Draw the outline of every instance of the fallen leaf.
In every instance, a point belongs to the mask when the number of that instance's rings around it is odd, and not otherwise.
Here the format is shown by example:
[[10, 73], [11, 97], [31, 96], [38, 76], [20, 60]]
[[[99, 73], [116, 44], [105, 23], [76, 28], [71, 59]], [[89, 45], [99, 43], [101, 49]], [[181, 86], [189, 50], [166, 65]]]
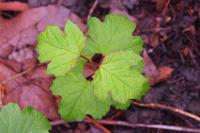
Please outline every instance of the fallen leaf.
[[171, 75], [174, 70], [174, 69], [168, 66], [160, 66], [158, 69], [160, 73], [158, 77], [157, 76], [156, 81], [153, 82], [157, 83], [161, 81], [165, 80], [171, 77]]
[[151, 58], [149, 56], [146, 50], [143, 51], [144, 65], [144, 72], [147, 77], [149, 77], [149, 81], [151, 85], [156, 79], [159, 75], [159, 72], [156, 66], [153, 62]]
[[26, 48], [21, 49], [18, 51], [14, 51], [9, 55], [9, 59], [11, 59], [15, 60], [19, 63], [21, 63], [25, 60], [34, 58], [34, 53], [33, 48], [29, 48], [25, 47]]
[[188, 47], [185, 48], [181, 51], [184, 56], [188, 56], [189, 55], [189, 51], [190, 51]]
[[64, 27], [66, 23], [66, 22], [69, 18], [71, 20], [78, 25], [81, 30], [84, 31], [86, 30], [86, 26], [84, 25], [82, 21], [78, 16], [73, 13], [68, 9], [62, 6], [59, 7], [55, 6], [51, 5], [53, 6], [48, 6], [45, 8], [48, 13], [45, 17], [43, 17], [41, 21], [37, 24], [37, 30], [40, 32], [45, 30], [43, 29], [45, 29], [47, 25], [56, 25], [60, 27], [62, 29], [64, 29]]
[[14, 72], [19, 73], [22, 71], [22, 64], [17, 62], [18, 61], [16, 61], [12, 59], [9, 59], [4, 61], [5, 65], [6, 65], [11, 68]]
[[156, 48], [158, 46], [159, 42], [159, 35], [157, 34], [152, 34], [150, 37], [150, 45], [154, 48]]
[[13, 51], [13, 46], [9, 45], [2, 45], [0, 48], [0, 57], [5, 58]]
[[153, 85], [160, 82], [165, 80], [171, 77], [171, 75], [174, 70], [173, 68], [166, 66], [160, 66], [158, 69], [156, 66], [153, 62], [151, 58], [149, 56], [146, 50], [145, 49], [143, 53], [144, 63], [144, 71], [145, 75], [149, 78], [149, 82], [152, 86]]
[[184, 29], [183, 28], [183, 33], [188, 32], [189, 32], [193, 35], [195, 36], [196, 34], [196, 30], [194, 26], [192, 25], [189, 26]]
[[[44, 89], [39, 85], [34, 82], [33, 81], [33, 80], [25, 78], [25, 76], [22, 76], [10, 81], [5, 84], [4, 85], [6, 91], [5, 95], [3, 99], [3, 103], [4, 105], [9, 103], [12, 102], [16, 103], [22, 108], [24, 108], [30, 105], [37, 109], [38, 110], [44, 113], [48, 118], [53, 120], [58, 119], [59, 116], [58, 115], [56, 101], [55, 97], [53, 96], [52, 95], [49, 90], [45, 89]], [[0, 63], [0, 80], [1, 82], [12, 77], [12, 76], [16, 74], [15, 72], [10, 69], [1, 62]]]
[[[39, 8], [37, 8], [28, 10], [22, 13], [16, 17], [12, 19], [7, 20], [0, 17], [0, 46], [5, 44], [9, 42], [13, 38], [18, 35], [23, 31], [29, 28], [37, 23], [46, 15], [47, 15], [47, 10], [43, 7]], [[15, 43], [18, 44], [18, 42]]]
[[170, 2], [170, 0], [156, 0], [156, 11], [161, 12], [165, 12], [166, 9]]
[[27, 78], [42, 88], [48, 91], [53, 79], [53, 77], [49, 75], [46, 74], [46, 68], [43, 64], [43, 66], [38, 67], [32, 71], [31, 70], [28, 74], [27, 72], [28, 77]]
[[[44, 31], [47, 25], [55, 25], [59, 26], [63, 28], [67, 20], [69, 19], [76, 23], [80, 28], [83, 31], [87, 30], [85, 25], [80, 18], [68, 9], [62, 6], [56, 7], [58, 6], [50, 5], [50, 6], [35, 8], [25, 11], [20, 14], [12, 19], [7, 20], [0, 17], [0, 48], [9, 49], [10, 45], [11, 45], [15, 48], [21, 49], [29, 45], [35, 46], [37, 42], [37, 38], [38, 32]], [[10, 54], [10, 50], [6, 50], [5, 53], [1, 52], [0, 56], [3, 57], [9, 56], [7, 55]]]

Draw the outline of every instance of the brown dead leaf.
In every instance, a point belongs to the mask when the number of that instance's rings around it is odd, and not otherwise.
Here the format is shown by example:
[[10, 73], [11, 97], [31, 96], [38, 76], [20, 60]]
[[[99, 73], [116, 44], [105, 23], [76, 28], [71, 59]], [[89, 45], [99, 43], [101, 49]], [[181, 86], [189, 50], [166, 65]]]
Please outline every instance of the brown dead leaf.
[[156, 9], [159, 13], [160, 12], [164, 13], [166, 10], [170, 2], [170, 0], [156, 0]]
[[110, 12], [113, 14], [121, 14], [125, 15], [132, 21], [136, 23], [136, 25], [139, 23], [137, 18], [132, 15], [129, 15], [128, 11], [123, 4], [123, 1], [119, 2], [117, 2], [114, 0], [115, 1], [111, 0], [113, 1], [109, 2], [110, 4], [109, 3]]
[[[80, 28], [81, 30], [85, 31], [86, 27], [78, 16], [73, 13], [68, 9], [62, 6], [57, 7], [57, 6], [50, 5], [50, 6], [36, 8], [30, 9], [21, 13], [21, 14], [12, 19], [8, 20], [4, 19], [1, 16], [0, 19], [0, 56], [3, 57], [7, 57], [12, 51], [13, 53], [13, 46], [15, 50], [16, 48], [20, 50], [28, 45], [36, 46], [38, 32], [44, 31], [47, 25], [55, 25], [59, 26], [63, 29], [67, 20], [69, 19], [76, 23]], [[20, 62], [22, 61], [21, 59]]]
[[[3, 103], [4, 105], [9, 103], [12, 102], [19, 104], [19, 105], [21, 108], [25, 108], [26, 106], [30, 105], [42, 112], [50, 119], [54, 120], [58, 118], [58, 115], [56, 101], [55, 97], [53, 96], [52, 95], [49, 90], [44, 88], [40, 85], [38, 85], [35, 81], [30, 78], [25, 78], [25, 76], [21, 76], [13, 80], [11, 80], [5, 84], [4, 84], [6, 91], [5, 95], [3, 99]], [[6, 66], [5, 66], [3, 62], [0, 62], [0, 82], [4, 81], [10, 78], [14, 75], [16, 75], [16, 73]], [[41, 82], [47, 82], [47, 80], [41, 80], [40, 78]], [[51, 84], [51, 80], [50, 81], [49, 79], [48, 84]], [[50, 77], [46, 77], [47, 79], [52, 78]]]
[[2, 45], [0, 48], [0, 57], [5, 58], [13, 51], [13, 46], [9, 45]]
[[[29, 10], [26, 11], [22, 13], [16, 17], [12, 19], [6, 20], [0, 17], [0, 46], [2, 45], [13, 38], [19, 34], [23, 31], [29, 28], [41, 20], [47, 13], [46, 9], [42, 7], [43, 8], [37, 8]], [[16, 43], [17, 45], [17, 42]]]
[[4, 61], [5, 65], [12, 69], [14, 72], [19, 73], [22, 71], [22, 64], [17, 62], [17, 61], [10, 59]]
[[196, 35], [196, 30], [194, 26], [192, 25], [189, 26], [184, 29], [183, 30], [183, 34], [185, 32], [189, 32], [194, 35]]
[[174, 70], [174, 69], [168, 66], [161, 66], [158, 68], [160, 73], [158, 77], [157, 76], [156, 81], [153, 82], [157, 83], [161, 81], [165, 80], [171, 77], [171, 75]]
[[145, 49], [143, 53], [144, 63], [144, 71], [145, 75], [149, 78], [149, 82], [152, 86], [153, 85], [159, 82], [167, 79], [171, 77], [171, 75], [174, 70], [173, 68], [166, 66], [162, 66], [158, 68], [156, 66], [153, 62], [151, 58], [149, 56], [146, 50]]
[[99, 64], [94, 62], [90, 63], [92, 62], [86, 62], [84, 66], [84, 72], [83, 70], [84, 77], [88, 78], [89, 77], [90, 77], [95, 74], [95, 72], [98, 68]]
[[184, 56], [188, 56], [189, 55], [189, 51], [190, 51], [188, 47], [184, 48], [181, 52]]
[[53, 77], [51, 76], [46, 74], [46, 67], [44, 66], [40, 66], [38, 67], [32, 71], [31, 71], [27, 74], [27, 78], [42, 88], [48, 91], [53, 79]]
[[73, 13], [68, 9], [62, 6], [59, 7], [51, 5], [52, 6], [48, 6], [45, 8], [48, 13], [45, 17], [43, 17], [41, 21], [37, 24], [37, 30], [40, 32], [45, 30], [43, 29], [45, 29], [47, 25], [56, 25], [62, 28], [63, 30], [67, 20], [69, 19], [73, 21], [77, 24], [78, 24], [78, 25], [83, 32], [84, 30], [85, 32], [86, 28], [82, 21], [78, 16]]
[[13, 59], [17, 61], [19, 63], [21, 63], [25, 60], [34, 58], [34, 53], [33, 48], [29, 48], [25, 47], [26, 48], [21, 49], [18, 51], [14, 51], [9, 55], [9, 59]]
[[150, 45], [154, 48], [156, 48], [158, 46], [159, 42], [159, 35], [157, 34], [152, 34], [150, 37]]
[[143, 51], [144, 65], [144, 72], [146, 76], [150, 78], [149, 81], [151, 83], [159, 76], [159, 72], [157, 68], [150, 57], [149, 56], [146, 50]]

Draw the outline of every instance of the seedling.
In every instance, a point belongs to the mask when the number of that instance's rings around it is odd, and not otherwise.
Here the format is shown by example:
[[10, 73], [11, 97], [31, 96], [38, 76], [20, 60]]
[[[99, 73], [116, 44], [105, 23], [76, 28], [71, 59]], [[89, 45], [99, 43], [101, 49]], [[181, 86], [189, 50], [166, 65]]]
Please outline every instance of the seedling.
[[[142, 75], [143, 65], [143, 60], [140, 56], [140, 53], [143, 48], [141, 37], [132, 36], [132, 33], [135, 29], [135, 24], [130, 21], [125, 15], [107, 15], [103, 23], [98, 19], [94, 17], [90, 18], [88, 22], [88, 36], [85, 36], [75, 24], [68, 20], [63, 33], [57, 26], [51, 26], [47, 27], [46, 32], [40, 33], [38, 42], [39, 42], [37, 49], [40, 63], [49, 62], [47, 72], [54, 75], [56, 77], [51, 87], [53, 94], [62, 97], [62, 99], [59, 105], [59, 112], [64, 120], [82, 120], [86, 115], [90, 115], [94, 118], [99, 119], [109, 111], [111, 105], [121, 109], [127, 108], [131, 99], [140, 99], [143, 94], [147, 91], [146, 82], [146, 78]], [[88, 66], [92, 67], [93, 72], [91, 75], [87, 75]]]
[[42, 63], [48, 62], [47, 73], [51, 74], [55, 76], [51, 89], [54, 95], [61, 96], [61, 100], [59, 104], [59, 112], [62, 118], [67, 121], [70, 120], [83, 120], [87, 114], [96, 119], [101, 119], [110, 110], [111, 105], [119, 109], [125, 109], [129, 107], [131, 99], [140, 99], [146, 92], [148, 88], [147, 80], [143, 75], [143, 60], [140, 54], [143, 49], [143, 42], [141, 38], [137, 36], [133, 36], [132, 34], [135, 29], [135, 24], [128, 19], [125, 15], [106, 15], [104, 22], [94, 17], [91, 17], [88, 22], [88, 30], [87, 35], [84, 35], [82, 31], [72, 22], [68, 20], [63, 33], [58, 26], [48, 26], [45, 31], [39, 34], [37, 50], [39, 61]]

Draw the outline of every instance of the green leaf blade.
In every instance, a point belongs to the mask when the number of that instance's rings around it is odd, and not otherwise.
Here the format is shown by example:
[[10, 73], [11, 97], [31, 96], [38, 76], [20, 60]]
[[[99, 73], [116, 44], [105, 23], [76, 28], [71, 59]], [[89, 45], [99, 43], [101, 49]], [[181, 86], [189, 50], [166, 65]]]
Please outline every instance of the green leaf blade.
[[41, 132], [48, 133], [48, 132], [51, 128], [51, 126], [48, 120], [39, 112], [30, 107], [27, 108], [22, 111], [20, 109], [16, 104], [10, 103], [12, 104], [5, 105], [1, 111], [0, 114], [0, 132], [5, 133], [31, 133], [36, 131]]
[[[122, 50], [126, 50], [132, 48], [133, 50], [135, 43], [134, 45], [135, 39], [132, 35], [132, 33], [135, 29], [135, 24], [130, 21], [127, 16], [118, 14], [116, 15], [107, 15], [104, 22], [102, 22], [96, 18], [93, 18], [95, 17], [90, 18], [88, 23], [89, 29], [88, 33], [90, 38], [89, 39], [88, 38], [86, 43], [91, 50], [97, 53], [102, 53], [103, 55], [107, 55], [111, 53], [112, 52], [114, 52]], [[142, 44], [136, 43], [137, 47], [135, 48], [142, 47]]]
[[58, 95], [62, 97], [62, 99], [59, 105], [59, 111], [61, 115], [61, 117], [65, 120], [77, 120], [79, 121], [84, 119], [85, 115], [91, 115], [93, 118], [98, 119], [102, 118], [105, 114], [109, 111], [111, 102], [109, 98], [103, 101], [99, 100], [94, 94], [94, 91], [93, 86], [91, 82], [86, 80], [83, 76], [82, 73], [84, 62], [81, 62], [79, 66], [71, 72], [65, 75], [66, 76], [57, 77], [54, 81], [52, 86], [51, 89], [54, 94], [54, 95]]
[[42, 63], [50, 61], [48, 65], [47, 71], [51, 74], [53, 74], [57, 76], [63, 75], [72, 69], [76, 64], [82, 50], [83, 50], [84, 46], [84, 42], [85, 38], [84, 38], [83, 34], [77, 26], [70, 21], [68, 21], [65, 27], [65, 33], [64, 33], [56, 26], [49, 26], [45, 31], [45, 32], [39, 34], [37, 50], [39, 55], [39, 61]]
[[138, 65], [137, 64], [143, 59], [141, 57], [133, 52], [134, 51], [122, 51], [113, 53], [105, 57], [104, 62], [100, 65], [99, 69], [94, 76], [93, 82], [94, 86], [94, 90], [95, 94], [99, 99], [103, 100], [110, 96], [111, 95], [112, 99], [116, 102], [123, 104], [128, 103], [126, 102], [130, 99], [138, 99], [142, 96], [141, 95], [140, 93], [144, 90], [142, 86], [145, 81], [145, 77], [136, 69], [133, 69], [133, 67]]

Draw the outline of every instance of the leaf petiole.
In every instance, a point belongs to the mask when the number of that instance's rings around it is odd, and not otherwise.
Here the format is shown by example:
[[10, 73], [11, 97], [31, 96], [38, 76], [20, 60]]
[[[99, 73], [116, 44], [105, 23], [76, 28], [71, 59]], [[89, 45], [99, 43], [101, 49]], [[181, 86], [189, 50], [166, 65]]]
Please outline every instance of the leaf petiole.
[[80, 57], [88, 61], [89, 62], [91, 62], [90, 58], [87, 57], [83, 55], [80, 55]]

